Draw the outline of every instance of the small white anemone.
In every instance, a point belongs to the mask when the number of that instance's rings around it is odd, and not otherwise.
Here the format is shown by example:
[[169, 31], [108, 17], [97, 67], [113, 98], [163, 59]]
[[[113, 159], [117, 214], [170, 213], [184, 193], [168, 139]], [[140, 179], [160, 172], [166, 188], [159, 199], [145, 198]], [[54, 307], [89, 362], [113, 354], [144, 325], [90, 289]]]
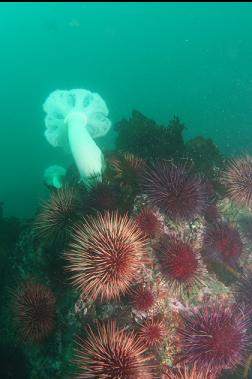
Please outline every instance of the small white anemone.
[[48, 186], [53, 187], [57, 189], [62, 188], [63, 184], [62, 180], [63, 178], [66, 174], [66, 169], [60, 166], [56, 165], [52, 165], [47, 168], [44, 173], [44, 181]]

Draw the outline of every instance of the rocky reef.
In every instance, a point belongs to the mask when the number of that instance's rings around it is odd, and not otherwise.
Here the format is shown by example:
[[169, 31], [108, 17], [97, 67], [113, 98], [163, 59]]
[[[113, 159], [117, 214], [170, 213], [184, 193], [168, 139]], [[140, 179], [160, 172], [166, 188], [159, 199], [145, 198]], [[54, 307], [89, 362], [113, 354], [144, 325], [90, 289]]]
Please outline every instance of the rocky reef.
[[101, 181], [94, 182], [89, 188], [79, 182], [76, 167], [70, 167], [67, 171], [62, 189], [51, 189], [47, 200], [38, 209], [32, 220], [7, 219], [0, 213], [1, 293], [0, 331], [1, 364], [2, 378], [51, 379], [90, 378], [133, 379], [231, 379], [252, 378], [250, 366], [251, 361], [252, 257], [251, 253], [252, 225], [252, 161], [249, 156], [230, 159], [224, 158], [212, 140], [198, 137], [185, 143], [183, 137], [184, 124], [175, 116], [167, 126], [161, 126], [134, 110], [130, 119], [120, 121], [116, 126], [117, 133], [116, 150], [105, 152], [106, 168]]

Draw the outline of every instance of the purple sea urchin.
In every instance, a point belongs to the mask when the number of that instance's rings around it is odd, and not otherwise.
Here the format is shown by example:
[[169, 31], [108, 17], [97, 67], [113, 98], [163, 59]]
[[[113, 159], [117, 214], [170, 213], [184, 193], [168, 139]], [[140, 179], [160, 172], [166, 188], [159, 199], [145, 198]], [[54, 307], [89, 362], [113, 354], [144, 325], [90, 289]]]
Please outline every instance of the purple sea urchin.
[[188, 314], [184, 316], [184, 322], [178, 331], [180, 339], [180, 344], [181, 352], [179, 355], [179, 361], [188, 364], [195, 364], [202, 370], [209, 370], [218, 371], [222, 369], [231, 369], [243, 363], [243, 360], [249, 349], [250, 339], [249, 331], [250, 325], [248, 314], [234, 305], [230, 306], [222, 304], [216, 304], [212, 305], [206, 305], [198, 309], [194, 309]]
[[192, 219], [203, 213], [206, 207], [207, 194], [200, 178], [193, 173], [192, 164], [186, 161], [177, 165], [170, 161], [159, 161], [152, 167], [147, 168], [143, 176], [143, 188], [151, 205], [157, 207], [168, 215], [171, 219]]
[[231, 199], [237, 203], [242, 206], [247, 206], [252, 207], [252, 158], [248, 155], [244, 157], [230, 160], [230, 161], [225, 171], [222, 176], [222, 182], [225, 186], [228, 194]]

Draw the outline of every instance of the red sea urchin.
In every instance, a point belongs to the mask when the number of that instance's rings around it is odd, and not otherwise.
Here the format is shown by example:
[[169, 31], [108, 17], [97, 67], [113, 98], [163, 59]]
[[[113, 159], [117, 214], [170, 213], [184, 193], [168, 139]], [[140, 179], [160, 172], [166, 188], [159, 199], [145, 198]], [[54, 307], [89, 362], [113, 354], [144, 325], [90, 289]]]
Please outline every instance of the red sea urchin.
[[164, 340], [165, 336], [165, 325], [164, 321], [161, 317], [155, 316], [157, 317], [152, 317], [146, 320], [141, 326], [139, 335], [143, 340], [147, 347], [149, 348], [161, 345]]
[[157, 216], [152, 210], [148, 208], [144, 208], [137, 217], [136, 221], [140, 228], [143, 233], [149, 238], [154, 238], [161, 230], [161, 223]]
[[228, 306], [224, 304], [215, 304], [211, 305], [206, 305], [198, 309], [194, 309], [188, 314], [184, 316], [184, 323], [178, 330], [181, 351], [177, 360], [186, 364], [196, 364], [199, 369], [204, 370], [211, 370], [215, 372], [225, 369], [231, 369], [242, 363], [248, 351], [250, 343], [250, 337], [249, 333], [250, 323], [248, 314], [243, 310], [238, 308], [236, 305]]
[[99, 211], [114, 210], [116, 207], [118, 199], [118, 195], [115, 188], [111, 185], [107, 183], [104, 183], [98, 182], [91, 188], [89, 194], [90, 206]]
[[118, 158], [110, 159], [110, 163], [113, 168], [118, 176], [120, 177], [124, 175], [139, 175], [142, 171], [143, 170], [145, 165], [145, 161], [141, 158], [138, 157], [131, 153], [122, 153]]
[[230, 161], [225, 171], [222, 176], [222, 182], [226, 188], [228, 194], [231, 199], [237, 203], [242, 206], [247, 206], [252, 207], [252, 157], [248, 156], [244, 156], [246, 157], [230, 160]]
[[243, 251], [243, 243], [239, 231], [232, 225], [222, 222], [217, 222], [217, 223], [210, 225], [206, 232], [204, 243], [204, 249], [206, 257], [212, 260], [220, 262], [232, 267], [236, 265]]
[[133, 379], [151, 378], [154, 367], [151, 363], [152, 357], [145, 354], [147, 349], [142, 340], [133, 333], [128, 333], [123, 329], [119, 329], [115, 321], [110, 321], [105, 324], [98, 324], [96, 333], [88, 326], [87, 330], [87, 338], [79, 340], [76, 360], [80, 370], [79, 378], [84, 378], [129, 379]]
[[191, 369], [187, 367], [178, 369], [174, 368], [166, 367], [162, 370], [162, 374], [161, 379], [217, 379], [217, 378], [216, 374], [209, 372], [201, 371], [195, 366], [194, 365]]
[[132, 295], [132, 301], [134, 308], [138, 311], [142, 312], [146, 312], [153, 308], [155, 304], [156, 300], [155, 296], [151, 288], [147, 287], [142, 286], [144, 285], [139, 285], [133, 290]]
[[186, 289], [189, 289], [195, 285], [199, 284], [204, 280], [205, 270], [199, 254], [189, 242], [184, 242], [174, 237], [172, 240], [169, 236], [164, 236], [156, 247], [156, 253], [160, 265], [160, 269], [164, 277], [169, 283], [173, 290], [180, 292]]
[[125, 188], [129, 194], [137, 192], [139, 187], [139, 177], [141, 176], [145, 166], [145, 161], [141, 158], [137, 157], [130, 153], [121, 153], [116, 157], [109, 160], [115, 180], [121, 188]]
[[141, 264], [141, 259], [145, 252], [145, 241], [141, 232], [134, 221], [127, 216], [122, 216], [115, 212], [108, 212], [92, 217], [88, 218], [75, 228], [69, 249], [65, 255], [69, 263], [68, 269], [73, 273], [73, 284], [87, 296], [95, 300], [99, 298], [103, 300], [119, 299], [120, 295], [128, 291], [129, 287], [134, 279]]
[[40, 342], [48, 336], [54, 327], [55, 309], [55, 298], [50, 289], [43, 285], [29, 282], [21, 286], [15, 294], [15, 306], [17, 319], [23, 338], [33, 342]]
[[176, 165], [170, 161], [161, 161], [156, 163], [153, 167], [149, 167], [145, 172], [143, 176], [143, 188], [151, 205], [157, 207], [168, 215], [171, 219], [192, 219], [202, 214], [206, 207], [207, 194], [204, 186], [199, 177], [194, 174], [192, 164], [187, 162]]

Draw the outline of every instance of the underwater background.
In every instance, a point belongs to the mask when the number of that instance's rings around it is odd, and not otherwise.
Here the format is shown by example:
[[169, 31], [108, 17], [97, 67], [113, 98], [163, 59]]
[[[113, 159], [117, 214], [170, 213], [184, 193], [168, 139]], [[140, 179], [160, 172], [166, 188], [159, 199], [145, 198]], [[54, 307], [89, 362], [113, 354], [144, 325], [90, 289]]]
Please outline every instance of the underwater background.
[[233, 379], [252, 379], [252, 137], [252, 3], [174, 3], [69, 2], [55, 3], [2, 2], [0, 6], [0, 102], [1, 106], [0, 155], [0, 379]]
[[[128, 117], [134, 108], [165, 126], [174, 114], [179, 115], [186, 125], [185, 139], [199, 135], [213, 138], [224, 153], [236, 153], [251, 150], [250, 140], [252, 81], [251, 59], [252, 55], [251, 38], [251, 3], [155, 3], [56, 3], [2, 3], [1, 5], [0, 26], [1, 66], [0, 74], [1, 90], [1, 114], [0, 163], [1, 172], [0, 201], [4, 202], [5, 215], [28, 217], [32, 215], [40, 199], [44, 196], [42, 182], [44, 169], [51, 164], [64, 164], [70, 161], [61, 151], [50, 147], [43, 136], [44, 130], [44, 116], [42, 105], [49, 93], [56, 89], [85, 88], [98, 92], [106, 100], [113, 125], [123, 117]], [[101, 142], [106, 147], [112, 145], [113, 131]]]

